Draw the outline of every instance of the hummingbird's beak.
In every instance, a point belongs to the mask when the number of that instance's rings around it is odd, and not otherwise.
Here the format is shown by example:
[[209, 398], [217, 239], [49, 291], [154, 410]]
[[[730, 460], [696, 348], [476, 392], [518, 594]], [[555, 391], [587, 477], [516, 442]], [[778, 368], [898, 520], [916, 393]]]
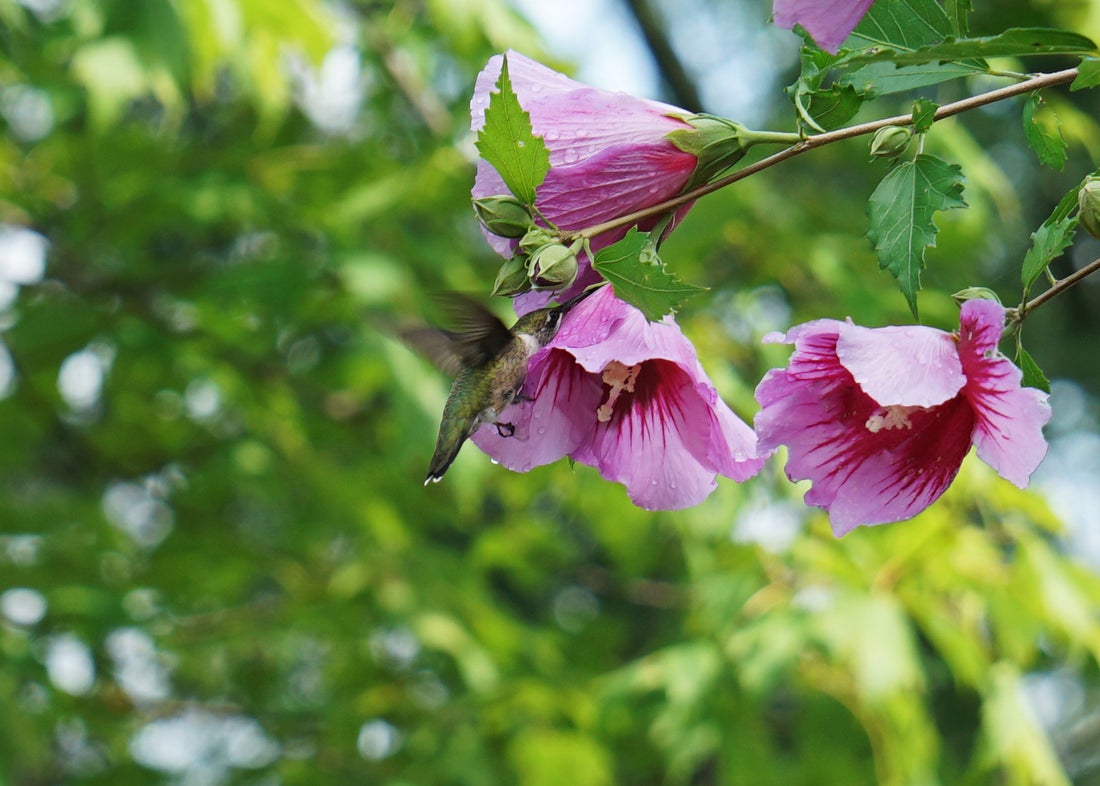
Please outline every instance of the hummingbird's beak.
[[591, 286], [572, 298], [557, 306], [556, 309], [563, 315], [587, 297], [605, 286], [607, 282], [603, 282]]

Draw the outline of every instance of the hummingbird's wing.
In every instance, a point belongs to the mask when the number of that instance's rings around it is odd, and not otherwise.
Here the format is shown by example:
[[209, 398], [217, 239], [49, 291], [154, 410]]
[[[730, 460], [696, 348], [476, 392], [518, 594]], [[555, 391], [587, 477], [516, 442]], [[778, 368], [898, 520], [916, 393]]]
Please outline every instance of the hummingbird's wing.
[[499, 354], [512, 339], [511, 333], [499, 319], [483, 305], [470, 297], [457, 293], [445, 293], [438, 297], [448, 318], [449, 329], [430, 327], [411, 328], [400, 331], [400, 337], [410, 346], [424, 355], [443, 372], [454, 377], [462, 368], [479, 366]]
[[431, 362], [441, 371], [451, 377], [456, 376], [464, 366], [462, 356], [456, 347], [454, 339], [445, 331], [436, 327], [422, 326], [423, 327], [405, 328], [398, 331], [400, 339]]
[[439, 299], [448, 319], [449, 329], [443, 331], [452, 338], [460, 355], [468, 366], [479, 365], [500, 353], [512, 340], [511, 332], [486, 306], [471, 297], [458, 293], [451, 292], [440, 295]]

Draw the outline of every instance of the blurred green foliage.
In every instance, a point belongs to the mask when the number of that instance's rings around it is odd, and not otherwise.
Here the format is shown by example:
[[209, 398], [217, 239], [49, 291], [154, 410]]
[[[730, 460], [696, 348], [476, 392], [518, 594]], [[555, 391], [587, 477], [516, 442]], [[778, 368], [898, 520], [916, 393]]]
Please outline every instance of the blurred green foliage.
[[[448, 382], [389, 337], [387, 326], [419, 315], [430, 290], [489, 290], [498, 262], [482, 241], [468, 202], [473, 170], [466, 108], [475, 75], [491, 53], [510, 47], [545, 57], [535, 32], [505, 3], [228, 0], [0, 1], [0, 225], [33, 229], [49, 242], [45, 278], [22, 285], [0, 316], [13, 372], [0, 414], [0, 786], [47, 784], [604, 784], [1096, 784], [1100, 579], [1068, 555], [1047, 505], [972, 462], [941, 501], [911, 522], [832, 537], [823, 516], [804, 507], [775, 462], [749, 484], [725, 482], [705, 505], [673, 515], [632, 509], [621, 489], [565, 462], [516, 476], [467, 446], [443, 484], [420, 487]], [[682, 321], [724, 396], [748, 420], [755, 381], [784, 355], [758, 338], [804, 318], [851, 316], [864, 325], [909, 321], [904, 300], [872, 256], [863, 204], [884, 171], [860, 140], [818, 151], [699, 202], [662, 255], [682, 278], [714, 288], [689, 306]], [[968, 210], [944, 214], [922, 293], [921, 317], [945, 329], [957, 323], [949, 292], [984, 283], [1012, 301], [1029, 235], [1100, 149], [1089, 92], [1046, 96], [1072, 146], [1064, 172], [1042, 171], [1000, 109], [937, 125], [927, 144], [966, 169]], [[1047, 373], [1097, 389], [1095, 291], [1080, 289], [1028, 321], [1028, 347]], [[1058, 23], [1096, 36], [1092, 7], [980, 3], [973, 26]], [[343, 94], [325, 93], [326, 68], [343, 74]], [[790, 119], [777, 94], [776, 126]]]

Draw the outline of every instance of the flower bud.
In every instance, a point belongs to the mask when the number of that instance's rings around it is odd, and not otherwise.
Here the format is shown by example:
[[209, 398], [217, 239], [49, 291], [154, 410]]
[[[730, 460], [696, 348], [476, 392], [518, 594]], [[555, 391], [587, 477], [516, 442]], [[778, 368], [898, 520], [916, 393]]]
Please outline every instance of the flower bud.
[[556, 290], [568, 287], [576, 278], [578, 271], [578, 262], [575, 252], [560, 243], [552, 243], [544, 246], [532, 254], [528, 266], [530, 277], [536, 289], [545, 289]]
[[544, 246], [558, 242], [558, 237], [552, 230], [536, 225], [529, 229], [521, 238], [518, 245], [519, 250], [528, 254], [532, 254]]
[[525, 255], [517, 254], [512, 257], [502, 265], [496, 278], [492, 292], [493, 296], [514, 296], [530, 290], [532, 286], [527, 269], [528, 260]]
[[745, 155], [747, 145], [744, 138], [747, 129], [733, 121], [708, 115], [694, 115], [684, 119], [693, 127], [670, 132], [666, 137], [680, 150], [696, 156], [697, 164], [688, 185], [695, 185], [706, 182], [728, 169]]
[[885, 126], [877, 131], [872, 139], [870, 146], [870, 155], [874, 157], [892, 159], [903, 153], [908, 146], [912, 137], [911, 128], [899, 126]]
[[963, 289], [951, 295], [952, 299], [960, 306], [967, 301], [977, 299], [991, 300], [1000, 304], [1000, 299], [995, 292], [986, 287], [974, 286]]
[[1094, 237], [1100, 238], [1100, 177], [1088, 176], [1078, 193], [1079, 219], [1081, 225]]
[[473, 200], [474, 210], [483, 226], [492, 234], [508, 238], [520, 238], [535, 225], [528, 207], [512, 196], [491, 196]]

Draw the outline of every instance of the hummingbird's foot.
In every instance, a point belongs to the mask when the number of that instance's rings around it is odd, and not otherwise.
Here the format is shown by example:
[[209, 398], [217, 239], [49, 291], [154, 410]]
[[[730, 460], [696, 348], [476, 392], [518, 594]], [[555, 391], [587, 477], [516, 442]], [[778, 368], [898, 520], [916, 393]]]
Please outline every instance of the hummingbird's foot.
[[515, 426], [511, 423], [504, 423], [496, 422], [494, 424], [497, 429], [499, 436], [506, 438], [514, 436], [515, 432]]

